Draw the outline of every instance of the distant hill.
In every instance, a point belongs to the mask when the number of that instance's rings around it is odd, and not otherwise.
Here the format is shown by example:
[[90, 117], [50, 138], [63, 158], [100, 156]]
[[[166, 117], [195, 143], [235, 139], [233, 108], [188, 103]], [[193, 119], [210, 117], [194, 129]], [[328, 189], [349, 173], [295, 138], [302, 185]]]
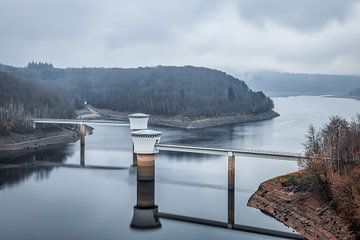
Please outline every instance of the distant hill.
[[285, 73], [269, 71], [260, 71], [244, 74], [244, 78], [249, 86], [255, 90], [262, 89], [265, 93], [273, 96], [290, 95], [347, 95], [352, 90], [356, 88], [360, 88], [360, 76], [335, 75], [315, 74]]
[[223, 72], [206, 68], [188, 66], [180, 67], [167, 67], [163, 66], [153, 67], [144, 67], [128, 69], [116, 68], [70, 68], [64, 69], [54, 68], [51, 64], [41, 63], [30, 63], [27, 67], [22, 68], [0, 65], [0, 70], [28, 81], [32, 81], [56, 91], [67, 96], [66, 100], [76, 107], [80, 107], [85, 100], [96, 107], [125, 112], [144, 112], [152, 114], [170, 116], [181, 115], [191, 118], [213, 117], [236, 114], [255, 114], [267, 112], [273, 110], [273, 103], [271, 99], [261, 92], [255, 92], [248, 88], [244, 81], [235, 78]]
[[69, 102], [65, 91], [59, 91], [59, 90], [37, 81], [31, 80], [25, 80], [7, 73], [0, 71], [0, 107], [11, 102], [15, 104], [20, 104], [24, 106], [24, 110], [32, 115], [39, 116], [41, 115], [49, 117], [68, 117], [72, 115], [74, 109], [73, 104]]
[[354, 89], [348, 92], [350, 93], [348, 94], [351, 98], [352, 97], [360, 98], [360, 87]]

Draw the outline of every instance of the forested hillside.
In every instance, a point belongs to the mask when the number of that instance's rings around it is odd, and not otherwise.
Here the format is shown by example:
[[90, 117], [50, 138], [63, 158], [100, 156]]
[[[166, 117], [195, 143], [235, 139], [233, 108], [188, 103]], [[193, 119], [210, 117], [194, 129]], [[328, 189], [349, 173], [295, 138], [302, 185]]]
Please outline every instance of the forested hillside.
[[168, 116], [181, 115], [192, 118], [212, 117], [236, 114], [254, 114], [266, 112], [273, 109], [273, 101], [261, 92], [251, 91], [244, 82], [220, 71], [209, 69], [189, 66], [181, 67], [143, 67], [130, 69], [112, 68], [74, 68], [62, 69], [54, 68], [51, 64], [31, 63], [25, 68], [17, 68], [0, 64], [0, 69], [18, 77], [38, 83], [66, 96], [69, 104], [80, 107], [85, 100], [96, 107], [110, 109], [125, 112], [143, 112]]
[[73, 104], [69, 102], [69, 97], [64, 90], [62, 90], [55, 86], [52, 87], [46, 84], [32, 80], [25, 80], [0, 71], [0, 106], [10, 102], [23, 104], [26, 111], [28, 111], [37, 115], [45, 115], [53, 117], [68, 116], [72, 114], [73, 109]]
[[67, 96], [66, 91], [60, 91], [56, 88], [47, 86], [46, 84], [31, 80], [24, 80], [0, 71], [0, 133], [5, 131], [6, 132], [16, 131], [21, 132], [30, 130], [33, 127], [27, 119], [31, 117], [71, 117], [73, 114], [74, 108], [73, 104], [68, 101], [69, 97]]

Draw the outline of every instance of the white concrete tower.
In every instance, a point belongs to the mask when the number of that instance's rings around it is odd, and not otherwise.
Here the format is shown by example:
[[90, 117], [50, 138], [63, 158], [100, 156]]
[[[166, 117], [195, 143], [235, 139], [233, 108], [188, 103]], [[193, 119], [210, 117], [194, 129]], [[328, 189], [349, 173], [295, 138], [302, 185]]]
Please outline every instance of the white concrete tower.
[[155, 173], [155, 153], [158, 152], [155, 145], [160, 142], [161, 133], [153, 130], [142, 130], [136, 131], [131, 133], [134, 147], [134, 152], [137, 156], [137, 179], [146, 181], [147, 180], [153, 180]]
[[[149, 117], [151, 115], [140, 113], [136, 113], [128, 115], [130, 124], [130, 129], [133, 131], [143, 130], [147, 129]], [[136, 155], [133, 150], [133, 166], [137, 166], [137, 155]], [[133, 145], [133, 149], [134, 151], [134, 147]]]

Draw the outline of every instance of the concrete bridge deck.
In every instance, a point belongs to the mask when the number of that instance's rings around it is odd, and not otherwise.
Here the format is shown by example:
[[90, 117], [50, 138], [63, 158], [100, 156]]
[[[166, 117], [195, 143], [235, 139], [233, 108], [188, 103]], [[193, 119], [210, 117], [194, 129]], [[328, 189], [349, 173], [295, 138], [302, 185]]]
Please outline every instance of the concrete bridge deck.
[[78, 125], [82, 124], [91, 125], [103, 125], [122, 126], [130, 126], [130, 124], [122, 121], [110, 120], [100, 120], [80, 119], [63, 119], [43, 118], [32, 118], [34, 119], [30, 119], [35, 123], [39, 123], [56, 124], [74, 124]]
[[223, 155], [227, 155], [230, 153], [236, 155], [250, 157], [258, 157], [274, 159], [278, 160], [282, 160], [297, 161], [302, 158], [306, 158], [306, 156], [300, 153], [293, 153], [273, 151], [258, 150], [238, 149], [215, 148], [203, 147], [199, 147], [180, 145], [156, 144], [155, 146], [157, 150], [163, 151], [180, 152], [199, 153], [204, 154]]

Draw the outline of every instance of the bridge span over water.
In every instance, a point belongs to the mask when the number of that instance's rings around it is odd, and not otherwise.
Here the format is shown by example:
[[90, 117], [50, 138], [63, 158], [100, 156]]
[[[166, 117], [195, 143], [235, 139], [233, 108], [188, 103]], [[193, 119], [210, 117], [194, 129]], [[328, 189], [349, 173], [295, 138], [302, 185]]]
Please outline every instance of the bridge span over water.
[[[143, 114], [133, 114], [129, 116], [129, 124], [123, 121], [105, 120], [75, 119], [64, 119], [36, 118], [32, 119], [35, 124], [72, 124], [80, 126], [80, 138], [81, 154], [80, 159], [81, 167], [85, 167], [84, 153], [85, 137], [85, 125], [107, 125], [124, 127], [128, 126], [132, 131], [131, 135], [133, 143], [133, 166], [136, 167], [137, 177], [137, 204], [134, 208], [133, 217], [130, 227], [144, 229], [161, 227], [160, 218], [162, 218], [204, 225], [254, 233], [283, 238], [292, 239], [305, 239], [296, 233], [284, 232], [250, 226], [236, 224], [235, 221], [235, 163], [236, 156], [243, 157], [251, 157], [280, 160], [297, 161], [306, 157], [305, 154], [274, 151], [221, 148], [215, 148], [192, 146], [164, 144], [160, 144], [161, 132], [151, 130], [147, 130], [147, 127], [149, 115]], [[155, 163], [156, 155], [159, 151], [184, 152], [203, 154], [211, 154], [228, 156], [227, 172], [228, 172], [227, 190], [228, 201], [227, 222], [220, 222], [208, 219], [203, 219], [180, 215], [169, 213], [159, 212], [154, 200], [155, 176]], [[110, 167], [109, 169], [116, 170], [115, 168]]]
[[120, 126], [124, 126], [128, 127], [131, 125], [128, 123], [123, 122], [125, 121], [107, 120], [102, 120], [82, 119], [63, 119], [45, 118], [32, 118], [34, 119], [30, 119], [36, 124], [38, 123], [49, 124], [66, 124], [79, 125], [83, 124], [88, 125], [103, 125]]

